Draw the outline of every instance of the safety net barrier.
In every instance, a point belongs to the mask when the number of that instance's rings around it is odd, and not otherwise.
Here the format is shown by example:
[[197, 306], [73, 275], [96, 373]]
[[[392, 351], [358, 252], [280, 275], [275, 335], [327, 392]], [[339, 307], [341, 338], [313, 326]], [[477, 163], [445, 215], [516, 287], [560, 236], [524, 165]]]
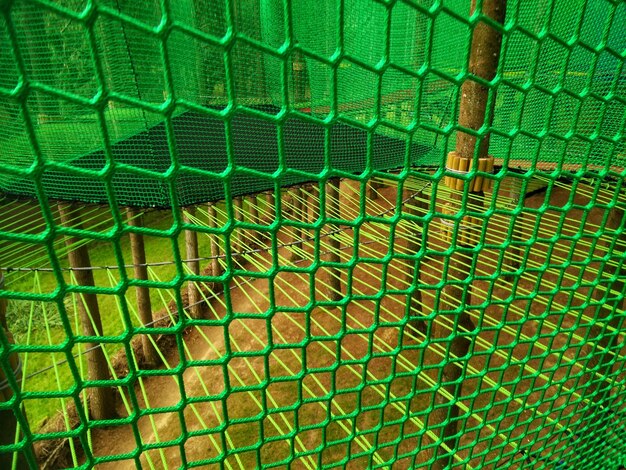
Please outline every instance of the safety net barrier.
[[622, 469], [626, 464], [625, 269], [626, 2], [611, 0], [0, 0], [0, 468], [229, 468], [535, 468]]

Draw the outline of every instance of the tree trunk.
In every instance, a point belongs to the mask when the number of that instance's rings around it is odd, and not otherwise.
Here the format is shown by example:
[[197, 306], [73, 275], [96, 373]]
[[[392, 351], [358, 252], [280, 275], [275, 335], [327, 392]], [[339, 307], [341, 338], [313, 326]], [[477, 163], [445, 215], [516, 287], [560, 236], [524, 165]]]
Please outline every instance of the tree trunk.
[[[192, 274], [196, 276], [200, 275], [200, 268], [198, 244], [197, 232], [187, 229], [185, 232], [185, 241], [187, 265]], [[195, 319], [199, 319], [203, 317], [203, 311], [201, 302], [202, 298], [199, 288], [195, 281], [189, 280], [187, 288], [188, 290], [188, 311], [191, 318]], [[189, 218], [195, 214], [195, 207], [189, 207], [183, 211], [183, 218], [186, 223], [192, 223]]]
[[[210, 234], [211, 260], [211, 272], [212, 276], [217, 277], [222, 276], [222, 270], [221, 265], [219, 260], [220, 252], [219, 235], [215, 234]], [[217, 212], [215, 207], [215, 203], [209, 203], [208, 209], [209, 223], [209, 227], [215, 229], [217, 228]]]
[[[409, 317], [408, 326], [415, 330], [425, 334], [427, 333], [427, 326], [421, 318], [423, 312], [421, 291], [417, 285], [411, 293], [409, 299]], [[419, 284], [419, 279], [421, 263], [419, 260], [412, 264], [408, 259], [405, 278], [405, 282], [410, 286], [412, 285], [415, 279], [418, 286]], [[409, 215], [417, 216], [424, 215], [420, 213], [427, 210], [427, 205], [419, 199], [410, 199], [405, 205], [405, 213]], [[420, 251], [422, 233], [407, 233], [407, 251], [409, 255], [414, 255]], [[405, 191], [405, 199], [410, 197], [409, 191]]]
[[[340, 181], [337, 177], [328, 181], [326, 192], [326, 217], [338, 218], [340, 213], [339, 198], [339, 193]], [[331, 301], [338, 301], [342, 298], [341, 287], [340, 271], [338, 267], [329, 267], [329, 292]], [[338, 226], [334, 224], [330, 224], [329, 229], [331, 233], [328, 238], [329, 252], [328, 261], [336, 264], [340, 263], [340, 242], [337, 234], [333, 233], [337, 230]]]
[[[130, 232], [130, 246], [132, 254], [134, 275], [137, 280], [148, 280], [148, 271], [146, 263], [146, 259], [143, 235], [139, 233]], [[136, 295], [138, 312], [142, 326], [150, 326], [153, 320], [151, 302], [149, 291], [148, 287], [136, 287]], [[142, 348], [146, 365], [153, 367], [159, 363], [159, 356], [155, 347], [151, 341], [150, 335], [142, 335]], [[143, 227], [143, 213], [135, 208], [128, 208], [128, 225], [135, 227]]]
[[[452, 399], [441, 393], [435, 395], [435, 407], [428, 421], [442, 429], [441, 440], [451, 451], [445, 451], [441, 445], [437, 450], [433, 469], [442, 470], [451, 466], [458, 442], [458, 422], [459, 410], [457, 402], [462, 395], [462, 380], [468, 360], [461, 362], [457, 359], [466, 357], [472, 341], [463, 330], [472, 332], [475, 328], [466, 310], [471, 304], [471, 297], [469, 287], [465, 293], [463, 286], [450, 284], [450, 280], [462, 280], [472, 275], [472, 258], [457, 248], [450, 256], [446, 274], [448, 281], [443, 289], [442, 307], [456, 317], [450, 336], [448, 351], [452, 357], [447, 357], [441, 376], [441, 387]], [[479, 22], [474, 29], [472, 40], [469, 69], [470, 73], [489, 81], [495, 77], [499, 60], [502, 37], [500, 33], [483, 22]], [[495, 91], [491, 101], [492, 109], [487, 110], [490, 89], [467, 77], [462, 86], [458, 122], [461, 127], [478, 130], [486, 123], [491, 126], [495, 101]], [[462, 170], [469, 170], [474, 159], [475, 152], [480, 160], [488, 157], [489, 139], [488, 135], [479, 140], [473, 135], [459, 131], [457, 137], [455, 157], [463, 164]], [[482, 4], [482, 13], [497, 23], [503, 24], [506, 8], [506, 0], [484, 0]], [[448, 179], [448, 184], [462, 190], [464, 184], [470, 184], [470, 191], [475, 193], [473, 201], [476, 206], [482, 206], [482, 188], [475, 182], [452, 179]], [[465, 203], [460, 193], [452, 193], [447, 210], [451, 215], [458, 215]], [[456, 247], [471, 248], [476, 244], [472, 239], [472, 233], [468, 235], [456, 241]], [[472, 228], [471, 220], [464, 216], [459, 222], [461, 228]], [[437, 338], [447, 336], [444, 328], [436, 327], [434, 333]], [[475, 11], [476, 1], [472, 0], [471, 13]]]
[[[65, 241], [68, 250], [68, 259], [78, 285], [91, 287], [95, 285], [87, 245], [75, 246], [81, 240], [72, 236], [66, 236]], [[96, 294], [88, 293], [81, 293], [77, 303], [84, 336], [99, 336], [103, 334], [99, 307]], [[95, 387], [90, 389], [90, 407], [93, 418], [97, 420], [110, 419], [115, 417], [115, 398], [111, 387]], [[88, 377], [90, 381], [101, 380], [109, 380], [109, 372], [102, 345], [98, 343], [85, 343], [88, 369]], [[82, 229], [82, 223], [78, 208], [70, 203], [59, 203], [59, 212], [61, 221], [64, 226]]]

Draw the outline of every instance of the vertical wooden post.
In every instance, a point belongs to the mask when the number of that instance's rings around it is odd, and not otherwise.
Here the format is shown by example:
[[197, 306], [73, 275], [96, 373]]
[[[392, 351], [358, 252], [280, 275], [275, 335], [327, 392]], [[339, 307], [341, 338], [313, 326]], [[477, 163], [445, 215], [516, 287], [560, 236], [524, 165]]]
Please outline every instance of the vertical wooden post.
[[243, 196], [238, 196], [233, 199], [233, 210], [236, 223], [236, 231], [234, 239], [232, 239], [232, 249], [235, 253], [240, 254], [244, 251], [245, 245], [243, 231], [240, 227], [239, 223], [243, 222], [244, 217], [243, 204]]
[[[292, 258], [293, 259], [301, 258], [301, 252], [303, 244], [302, 240], [304, 232], [300, 227], [293, 227], [293, 244], [291, 248]], [[296, 188], [293, 192], [294, 219], [298, 222], [303, 222], [303, 210], [304, 210], [302, 202], [303, 192], [301, 188]]]
[[374, 200], [378, 198], [378, 194], [376, 190], [376, 185], [373, 180], [374, 179], [369, 179], [366, 183], [366, 198], [369, 200]]
[[[0, 445], [11, 445], [15, 443], [15, 439], [18, 426], [17, 418], [11, 409], [8, 409], [0, 411]], [[7, 300], [0, 297], [0, 327], [3, 328], [9, 343], [13, 344], [13, 339], [8, 327], [6, 319]], [[7, 382], [3, 372], [0, 368], [0, 381], [3, 385], [0, 388], [0, 401], [7, 401], [12, 398], [13, 393]], [[17, 354], [13, 354], [9, 356], [9, 364], [12, 368], [15, 380], [19, 384], [21, 380], [21, 365], [20, 360]], [[0, 454], [0, 468], [12, 468], [14, 453]], [[29, 467], [25, 457], [25, 451], [22, 451], [17, 454], [16, 465], [16, 470], [27, 470]], [[0, 273], [0, 290], [4, 288], [4, 275]]]
[[[130, 232], [130, 246], [132, 255], [134, 275], [137, 280], [148, 280], [148, 271], [146, 263], [146, 258], [143, 235], [135, 232]], [[151, 303], [149, 291], [148, 287], [136, 287], [136, 296], [138, 312], [142, 326], [151, 325], [153, 320]], [[159, 361], [159, 357], [155, 347], [151, 341], [150, 335], [142, 335], [142, 346], [145, 363], [150, 366], [155, 366]], [[127, 212], [128, 224], [133, 227], [143, 227], [143, 212], [135, 208], [128, 208]]]
[[[65, 241], [68, 251], [68, 259], [78, 285], [91, 287], [95, 285], [88, 249], [86, 245], [76, 246], [80, 241], [77, 237], [66, 236]], [[84, 336], [98, 336], [102, 334], [102, 326], [97, 296], [91, 293], [81, 293], [77, 303]], [[111, 388], [95, 387], [90, 390], [90, 407], [93, 418], [97, 420], [109, 419], [115, 417], [115, 400]], [[86, 354], [89, 380], [109, 380], [109, 373], [103, 349], [101, 343], [86, 343], [85, 347], [89, 350]], [[82, 229], [82, 223], [78, 208], [70, 203], [62, 202], [58, 204], [60, 219], [64, 226]]]
[[[310, 189], [310, 185], [306, 185], [301, 188], [302, 206], [300, 216], [301, 216], [300, 221], [305, 224], [309, 224], [309, 215], [311, 200]], [[309, 230], [305, 228], [301, 230], [302, 242], [302, 249], [305, 250], [307, 245], [303, 242], [310, 238]]]
[[[521, 266], [521, 261], [524, 251], [522, 246], [509, 246], [509, 253], [508, 266], [511, 271], [518, 271]], [[524, 202], [524, 197], [521, 193], [521, 184], [517, 178], [514, 178], [511, 184], [510, 192], [509, 193], [513, 204], [516, 208], [521, 203], [523, 208]], [[519, 243], [522, 241], [523, 221], [523, 213], [520, 212], [513, 221], [512, 237], [511, 241]], [[505, 280], [509, 282], [513, 280], [513, 274], [505, 276]]]
[[[462, 394], [462, 383], [461, 376], [465, 368], [455, 358], [465, 357], [469, 350], [470, 340], [463, 330], [473, 331], [475, 327], [466, 309], [471, 305], [471, 294], [460, 285], [447, 282], [443, 290], [442, 307], [452, 315], [456, 316], [448, 350], [452, 356], [443, 367], [440, 386], [446, 393], [436, 393], [435, 398], [435, 408], [431, 414], [431, 423], [442, 426], [441, 438], [449, 452], [441, 446], [437, 449], [433, 469], [440, 470], [451, 467], [458, 440], [457, 434], [459, 410], [456, 401]], [[490, 82], [495, 76], [499, 60], [502, 38], [502, 34], [482, 21], [475, 26], [472, 39], [469, 68], [470, 73]], [[487, 116], [492, 118], [495, 95], [491, 100], [492, 109], [488, 110], [489, 88], [478, 83], [469, 76], [462, 85], [458, 125], [478, 131], [484, 124]], [[476, 136], [459, 131], [457, 135], [456, 150], [448, 155], [447, 168], [456, 173], [466, 173], [470, 171], [477, 152], [478, 170], [489, 171], [493, 168], [493, 158], [488, 156], [489, 140], [488, 135], [479, 140]], [[450, 256], [446, 277], [450, 280], [462, 280], [472, 275], [472, 257], [465, 252], [455, 250]], [[481, 221], [465, 216], [459, 222], [458, 238], [450, 243], [465, 249], [475, 246]], [[446, 184], [456, 190], [463, 190], [466, 183], [476, 205], [482, 204], [483, 178], [478, 178], [468, 181], [447, 177]], [[506, 8], [506, 0], [484, 0], [482, 4], [482, 14], [499, 24], [503, 24]], [[445, 213], [457, 215], [464, 207], [461, 192], [452, 192]], [[437, 326], [434, 333], [438, 337], [449, 336], [446, 332]], [[477, 1], [471, 0], [471, 14], [475, 11]]]
[[294, 104], [297, 106], [302, 107], [310, 97], [310, 91], [306, 61], [304, 55], [299, 50], [295, 50], [292, 57], [293, 85]]
[[[200, 269], [198, 243], [197, 232], [187, 229], [185, 232], [185, 242], [187, 265], [193, 275], [200, 275]], [[191, 318], [196, 319], [202, 318], [202, 314], [201, 293], [195, 281], [188, 281], [188, 311]], [[191, 223], [190, 219], [195, 213], [195, 207], [191, 206], [183, 210], [183, 219], [185, 223]]]
[[[328, 180], [326, 188], [326, 217], [338, 218], [340, 213], [339, 194], [340, 180], [336, 178]], [[328, 238], [329, 252], [328, 262], [336, 263], [340, 263], [340, 244], [338, 234], [333, 233], [339, 228], [334, 224], [330, 224], [329, 229], [331, 233]], [[329, 269], [329, 289], [330, 299], [333, 301], [338, 301], [342, 298], [340, 272], [336, 266]]]
[[[222, 270], [221, 265], [219, 260], [220, 252], [219, 236], [216, 234], [211, 234], [210, 236], [211, 258], [211, 272], [212, 276], [217, 277], [222, 275]], [[215, 207], [215, 203], [209, 203], [208, 208], [209, 227], [215, 229], [217, 228], [217, 212]]]
[[[428, 333], [424, 321], [420, 318], [423, 312], [421, 290], [416, 287], [411, 294], [409, 301], [410, 312], [408, 325], [412, 328], [424, 334]], [[405, 213], [409, 215], [420, 216], [420, 212], [427, 210], [427, 204], [419, 199], [412, 198], [405, 203]], [[421, 248], [421, 233], [414, 232], [410, 231], [407, 235], [407, 252], [411, 255], [418, 253]], [[405, 281], [408, 285], [412, 285], [415, 277], [419, 285], [420, 269], [420, 264], [415, 265], [414, 263], [408, 262]], [[405, 190], [405, 200], [411, 197], [410, 191]]]
[[286, 189], [281, 192], [281, 210], [283, 218], [290, 218], [293, 214], [293, 202], [291, 192], [292, 191], [288, 189]]
[[[248, 206], [249, 217], [250, 223], [257, 225], [259, 224], [259, 218], [258, 205], [257, 194], [250, 196], [248, 200], [249, 205]], [[257, 247], [259, 246], [259, 242], [258, 238], [259, 232], [253, 229], [250, 229], [247, 236], [248, 241], [249, 245]]]
[[274, 219], [275, 215], [276, 199], [275, 195], [273, 191], [269, 191], [266, 195], [266, 216], [265, 218], [268, 225], [272, 223]]
[[309, 199], [308, 197], [309, 204], [307, 204], [307, 219], [308, 223], [313, 224], [315, 223], [318, 217], [319, 211], [320, 187], [319, 184], [315, 185], [315, 184], [310, 186], [309, 191]]

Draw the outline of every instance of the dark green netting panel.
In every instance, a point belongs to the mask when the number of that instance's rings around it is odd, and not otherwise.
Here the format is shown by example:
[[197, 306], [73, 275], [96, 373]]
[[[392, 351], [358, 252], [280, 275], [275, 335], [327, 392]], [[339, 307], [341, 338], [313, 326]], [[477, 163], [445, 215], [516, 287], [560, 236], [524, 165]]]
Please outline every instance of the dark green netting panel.
[[[223, 198], [224, 190], [219, 174], [230, 165], [223, 145], [229, 133], [234, 142], [234, 165], [249, 175], [234, 176], [230, 188], [239, 195], [274, 187], [272, 182], [256, 172], [272, 175], [281, 159], [280, 136], [302, 144], [303, 149], [292, 149], [296, 156], [307, 147], [306, 138], [319, 142], [326, 132], [343, 135], [350, 151], [328, 149], [346, 172], [361, 173], [369, 157], [376, 171], [402, 167], [408, 151], [414, 164], [438, 165], [454, 134], [452, 126], [458, 110], [458, 78], [468, 61], [468, 1], [398, 3], [393, 6], [367, 0], [294, 1], [287, 10], [280, 0], [234, 2], [228, 24], [224, 1], [173, 1], [169, 14], [171, 29], [165, 36], [160, 2], [103, 1], [94, 15], [84, 2], [67, 2], [61, 10], [17, 1], [0, 23], [2, 72], [3, 160], [12, 171], [1, 176], [0, 185], [7, 194], [34, 195], [34, 182], [25, 174], [38, 156], [49, 163], [42, 176], [48, 196], [102, 203], [107, 200], [101, 175], [109, 169], [109, 179], [121, 203], [143, 206], [169, 206], [172, 187], [183, 204]], [[533, 162], [604, 167], [606, 154], [612, 154], [611, 165], [620, 168], [625, 144], [615, 138], [623, 124], [625, 79], [621, 53], [626, 43], [624, 6], [605, 1], [509, 3], [510, 31], [504, 44], [491, 153], [500, 159], [506, 154], [513, 165], [525, 168]], [[327, 156], [319, 146], [297, 169], [303, 173], [283, 176], [280, 185], [309, 180], [323, 168]], [[370, 158], [361, 145], [370, 135], [379, 143]], [[236, 142], [259, 139], [254, 151], [240, 150]], [[178, 153], [182, 167], [173, 172]]]
[[[366, 468], [624, 470], [626, 459], [626, 2], [617, 0], [45, 0], [0, 0], [0, 469], [51, 468], [294, 468], [301, 469]], [[501, 23], [485, 11], [506, 2]], [[495, 57], [492, 71], [477, 66]]]

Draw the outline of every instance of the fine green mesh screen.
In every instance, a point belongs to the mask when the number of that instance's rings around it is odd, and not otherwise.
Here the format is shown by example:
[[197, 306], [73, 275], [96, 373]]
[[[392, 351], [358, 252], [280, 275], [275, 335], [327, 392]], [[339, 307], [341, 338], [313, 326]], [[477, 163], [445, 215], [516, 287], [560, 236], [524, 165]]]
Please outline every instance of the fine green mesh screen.
[[[40, 157], [49, 162], [40, 178], [49, 196], [93, 202], [109, 201], [102, 175], [107, 171], [118, 201], [137, 206], [171, 206], [171, 188], [184, 204], [224, 198], [223, 172], [232, 164], [232, 191], [243, 194], [274, 187], [271, 177], [283, 161], [303, 174], [282, 174], [281, 185], [311, 180], [323, 167], [327, 157], [340, 163], [342, 171], [363, 173], [369, 157], [372, 169], [385, 170], [403, 166], [408, 148], [413, 163], [439, 164], [458, 111], [458, 83], [469, 58], [468, 0], [439, 2], [397, 2], [391, 8], [383, 2], [357, 0], [290, 3], [287, 9], [281, 0], [232, 2], [191, 0], [172, 3], [163, 24], [164, 6], [158, 2], [100, 1], [97, 9], [79, 1], [45, 5], [15, 1], [0, 24], [2, 73], [3, 162], [12, 171], [0, 180], [1, 187], [11, 194], [34, 195], [35, 185], [27, 170]], [[626, 83], [622, 62], [626, 9], [609, 1], [580, 2], [508, 2], [509, 28], [503, 51], [491, 153], [526, 168], [530, 161], [600, 166], [621, 164], [625, 146], [617, 137], [623, 125], [623, 97]], [[325, 131], [338, 142], [324, 150]], [[368, 136], [379, 140], [366, 151]], [[585, 136], [600, 136], [591, 143]], [[114, 171], [106, 164], [116, 162]]]
[[621, 469], [626, 463], [624, 313], [624, 163], [626, 159], [626, 3], [615, 0], [508, 0], [496, 79], [484, 84], [494, 105], [493, 121], [474, 134], [489, 135], [495, 170], [446, 170], [446, 155], [455, 149], [463, 83], [468, 79], [472, 32], [484, 14], [470, 15], [470, 0], [0, 0], [0, 314], [0, 467], [249, 468], [504, 468]]

